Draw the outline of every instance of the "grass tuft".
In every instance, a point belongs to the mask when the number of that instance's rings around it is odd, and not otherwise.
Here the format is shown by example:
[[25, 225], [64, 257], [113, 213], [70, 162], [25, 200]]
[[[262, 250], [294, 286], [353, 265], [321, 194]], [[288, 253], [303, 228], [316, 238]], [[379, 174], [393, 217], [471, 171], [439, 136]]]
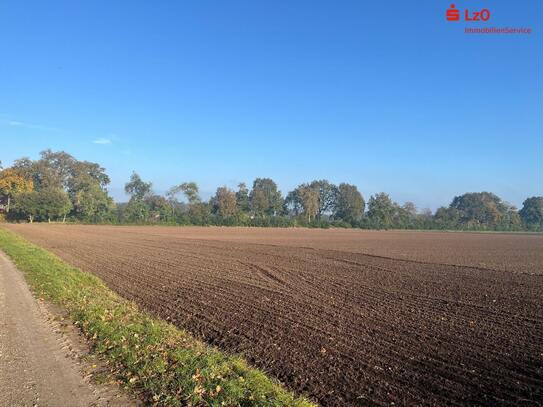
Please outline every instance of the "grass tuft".
[[98, 278], [66, 263], [53, 254], [26, 241], [12, 232], [0, 228], [0, 247], [24, 274], [35, 294], [65, 308], [72, 320], [92, 343], [93, 351], [103, 357], [115, 378], [126, 388], [135, 393], [147, 404], [170, 406], [286, 406], [307, 407], [315, 405], [305, 399], [296, 397], [262, 372], [249, 366], [242, 358], [227, 355], [198, 341], [186, 332], [151, 316], [138, 308], [135, 304], [120, 297], [111, 290]]

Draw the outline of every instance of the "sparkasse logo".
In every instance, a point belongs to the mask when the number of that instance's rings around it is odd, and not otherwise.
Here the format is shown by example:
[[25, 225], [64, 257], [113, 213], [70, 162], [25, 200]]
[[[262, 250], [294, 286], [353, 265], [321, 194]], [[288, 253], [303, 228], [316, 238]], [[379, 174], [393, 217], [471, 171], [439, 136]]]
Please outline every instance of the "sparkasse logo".
[[[478, 11], [470, 11], [467, 7], [464, 11], [464, 21], [488, 21], [490, 18], [490, 10], [485, 8]], [[460, 21], [460, 10], [456, 8], [456, 6], [454, 3], [450, 5], [450, 8], [446, 12], [446, 19], [449, 21]]]
[[447, 21], [456, 22], [462, 21], [468, 23], [464, 27], [464, 33], [469, 34], [531, 34], [533, 30], [529, 27], [514, 27], [506, 26], [498, 27], [478, 26], [477, 22], [481, 22], [485, 23], [489, 21], [491, 17], [491, 11], [487, 8], [483, 8], [479, 10], [467, 9], [469, 8], [462, 9], [458, 8], [453, 2], [447, 10], [446, 8], [445, 16]]

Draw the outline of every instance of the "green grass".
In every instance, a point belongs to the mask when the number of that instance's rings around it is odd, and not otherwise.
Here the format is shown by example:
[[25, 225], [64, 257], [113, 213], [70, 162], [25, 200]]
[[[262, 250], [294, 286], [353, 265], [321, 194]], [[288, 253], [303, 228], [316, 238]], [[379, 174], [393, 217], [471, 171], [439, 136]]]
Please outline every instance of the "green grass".
[[35, 295], [46, 299], [64, 308], [72, 320], [92, 343], [94, 352], [100, 355], [110, 368], [113, 376], [131, 391], [135, 392], [146, 404], [163, 405], [216, 406], [314, 406], [306, 399], [296, 397], [262, 372], [249, 366], [242, 358], [227, 355], [198, 341], [186, 332], [151, 316], [141, 310], [134, 304], [122, 298], [109, 289], [101, 280], [66, 263], [51, 253], [30, 243], [11, 232], [0, 228], [0, 247], [24, 274]]

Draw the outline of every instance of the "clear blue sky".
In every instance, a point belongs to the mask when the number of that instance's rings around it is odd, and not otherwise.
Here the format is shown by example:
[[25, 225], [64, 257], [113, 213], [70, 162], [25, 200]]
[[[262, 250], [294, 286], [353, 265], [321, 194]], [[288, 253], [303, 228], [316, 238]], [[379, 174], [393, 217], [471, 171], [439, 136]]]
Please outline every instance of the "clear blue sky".
[[112, 177], [111, 192], [116, 199], [123, 199], [122, 186], [134, 169], [154, 184], [157, 193], [183, 181], [196, 180], [206, 197], [219, 185], [235, 186], [240, 180], [250, 184], [255, 177], [272, 177], [284, 193], [302, 182], [318, 178], [355, 183], [366, 197], [385, 190], [397, 201], [412, 200], [421, 208], [448, 204], [452, 197], [467, 191], [490, 190], [519, 206], [526, 196], [543, 195], [543, 9], [542, 1], [456, 1], [458, 8], [491, 8], [492, 18], [485, 26], [531, 26], [532, 35], [464, 35], [467, 24], [444, 21], [450, 1], [214, 1], [30, 1], [8, 0], [0, 2], [0, 158], [6, 166], [21, 155], [36, 158], [42, 149], [65, 150], [78, 158], [100, 162]]

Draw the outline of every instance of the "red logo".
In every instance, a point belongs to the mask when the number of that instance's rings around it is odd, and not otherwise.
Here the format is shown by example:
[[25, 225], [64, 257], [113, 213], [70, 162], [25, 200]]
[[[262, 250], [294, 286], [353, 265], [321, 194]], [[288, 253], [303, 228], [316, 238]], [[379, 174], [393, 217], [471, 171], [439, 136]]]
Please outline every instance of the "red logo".
[[[464, 10], [464, 21], [488, 21], [490, 18], [490, 11], [486, 8], [479, 11], [470, 12], [468, 8]], [[456, 8], [455, 4], [451, 4], [450, 8], [446, 12], [446, 19], [449, 21], [460, 21], [460, 11]]]
[[446, 11], [446, 17], [448, 21], [458, 21], [460, 18], [460, 13], [458, 9], [457, 11], [455, 4], [451, 4], [450, 8]]

